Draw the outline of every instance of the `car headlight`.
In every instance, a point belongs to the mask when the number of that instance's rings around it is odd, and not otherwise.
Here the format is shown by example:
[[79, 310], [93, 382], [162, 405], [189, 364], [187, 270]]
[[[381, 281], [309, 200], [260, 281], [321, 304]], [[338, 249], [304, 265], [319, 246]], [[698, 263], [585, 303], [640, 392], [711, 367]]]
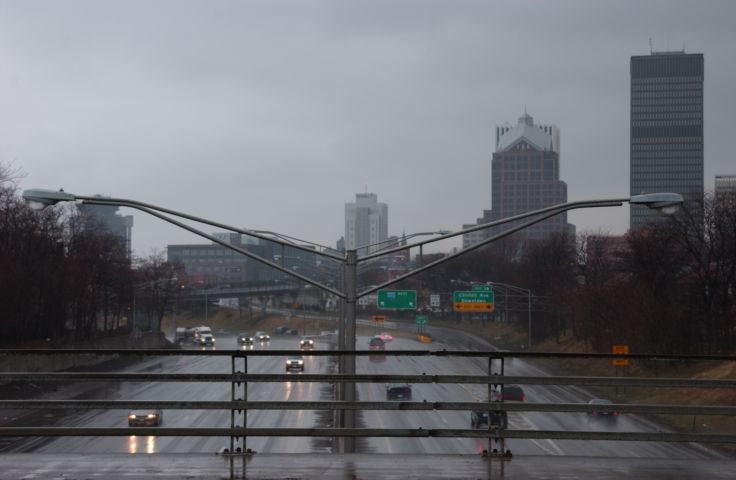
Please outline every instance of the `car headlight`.
[[132, 414], [130, 414], [128, 418], [131, 420], [135, 420], [136, 419], [136, 415]]
[[296, 362], [300, 365], [302, 365], [304, 363], [303, 360], [299, 360]]
[[152, 413], [151, 413], [147, 415], [147, 418], [151, 419], [155, 418], [156, 415]]
[[216, 341], [216, 339], [213, 338], [212, 341], [214, 344]]

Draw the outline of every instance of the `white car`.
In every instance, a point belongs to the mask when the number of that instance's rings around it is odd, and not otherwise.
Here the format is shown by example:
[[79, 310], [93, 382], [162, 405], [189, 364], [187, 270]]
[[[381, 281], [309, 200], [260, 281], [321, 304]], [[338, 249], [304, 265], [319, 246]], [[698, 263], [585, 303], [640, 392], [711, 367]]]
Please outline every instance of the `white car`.
[[302, 355], [293, 355], [286, 358], [286, 371], [288, 372], [294, 370], [300, 371], [304, 372], [304, 361]]

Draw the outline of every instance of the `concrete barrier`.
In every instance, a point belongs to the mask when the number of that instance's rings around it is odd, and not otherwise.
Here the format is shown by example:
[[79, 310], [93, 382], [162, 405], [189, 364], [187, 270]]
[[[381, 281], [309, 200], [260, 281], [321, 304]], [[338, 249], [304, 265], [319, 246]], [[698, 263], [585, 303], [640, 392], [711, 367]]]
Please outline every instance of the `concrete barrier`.
[[[0, 372], [46, 372], [61, 371], [76, 368], [93, 366], [120, 357], [117, 355], [85, 354], [53, 355], [40, 355], [0, 355]], [[101, 338], [78, 344], [73, 348], [96, 349], [127, 349], [134, 348], [149, 349], [172, 348], [173, 344], [167, 341], [163, 332], [142, 333], [138, 338], [134, 338], [132, 334], [120, 335]]]

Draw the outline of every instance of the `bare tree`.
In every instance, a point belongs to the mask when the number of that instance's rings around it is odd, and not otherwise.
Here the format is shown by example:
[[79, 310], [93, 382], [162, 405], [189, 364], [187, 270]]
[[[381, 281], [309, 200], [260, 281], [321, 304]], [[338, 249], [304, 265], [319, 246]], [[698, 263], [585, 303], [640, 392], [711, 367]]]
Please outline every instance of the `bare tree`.
[[182, 270], [180, 266], [166, 261], [164, 252], [153, 252], [141, 261], [136, 271], [136, 283], [133, 287], [137, 299], [136, 308], [146, 316], [151, 323], [151, 328], [156, 331], [160, 330], [161, 321], [166, 314], [171, 312], [175, 301], [178, 297], [180, 291], [179, 274]]

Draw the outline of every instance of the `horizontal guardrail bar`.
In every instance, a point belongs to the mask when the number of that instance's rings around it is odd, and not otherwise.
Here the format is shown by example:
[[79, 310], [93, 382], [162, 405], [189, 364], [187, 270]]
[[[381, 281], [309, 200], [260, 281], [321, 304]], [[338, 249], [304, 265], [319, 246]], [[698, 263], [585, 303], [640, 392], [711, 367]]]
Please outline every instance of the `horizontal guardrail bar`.
[[344, 356], [348, 355], [361, 356], [375, 355], [404, 356], [470, 357], [513, 358], [549, 358], [572, 359], [576, 358], [595, 359], [603, 359], [622, 358], [648, 360], [718, 361], [736, 361], [736, 355], [683, 355], [644, 353], [627, 355], [607, 353], [553, 353], [510, 351], [465, 351], [443, 350], [387, 350], [383, 351], [369, 350], [258, 350], [241, 349], [219, 350], [185, 350], [172, 348], [170, 349], [0, 349], [0, 355], [67, 355], [71, 354], [110, 355], [188, 356], [233, 356], [237, 357], [256, 356], [282, 356], [298, 354], [306, 356]]
[[600, 440], [674, 442], [722, 443], [736, 443], [736, 434], [695, 434], [652, 432], [599, 432], [577, 431], [521, 430], [506, 430], [498, 431], [467, 429], [366, 429], [312, 428], [166, 428], [140, 427], [120, 428], [85, 427], [81, 428], [46, 427], [0, 427], [0, 437], [49, 437], [110, 436], [127, 437], [135, 435], [165, 437], [175, 436], [180, 437], [190, 436], [203, 437], [266, 437], [270, 436], [289, 437], [369, 437], [458, 438], [467, 437], [472, 438], [541, 439], [576, 440]]
[[736, 388], [736, 379], [696, 379], [674, 378], [624, 377], [552, 376], [440, 375], [365, 374], [305, 374], [301, 373], [279, 374], [251, 374], [237, 373], [233, 374], [173, 373], [130, 372], [120, 373], [96, 372], [39, 372], [35, 373], [17, 372], [0, 372], [0, 381], [102, 381], [106, 380], [148, 382], [226, 382], [231, 383], [254, 382], [290, 382], [387, 383], [406, 382], [414, 384], [448, 383], [473, 384], [569, 385], [655, 387], [660, 388], [675, 387], [698, 388]]
[[419, 402], [373, 401], [351, 402], [328, 401], [217, 401], [115, 400], [0, 400], [0, 408], [15, 409], [111, 409], [128, 410], [152, 408], [182, 410], [189, 409], [210, 410], [350, 410], [463, 411], [479, 410], [517, 412], [575, 412], [579, 413], [606, 412], [690, 415], [716, 415], [731, 416], [736, 415], [736, 406], [702, 405], [618, 404], [598, 405], [571, 403], [480, 402]]

